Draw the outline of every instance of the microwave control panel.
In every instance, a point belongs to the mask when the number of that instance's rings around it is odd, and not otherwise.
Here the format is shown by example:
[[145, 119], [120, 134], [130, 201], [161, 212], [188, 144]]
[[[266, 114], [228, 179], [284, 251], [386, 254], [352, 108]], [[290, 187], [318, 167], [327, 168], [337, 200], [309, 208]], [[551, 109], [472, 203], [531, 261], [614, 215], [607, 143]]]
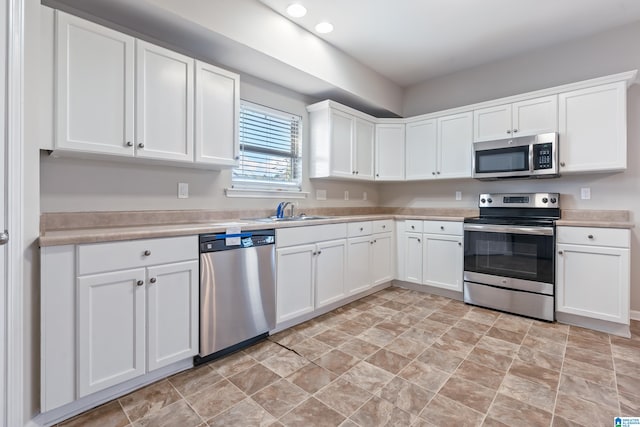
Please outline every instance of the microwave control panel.
[[553, 143], [541, 143], [539, 144], [533, 144], [533, 169], [536, 170], [549, 169], [553, 168], [553, 155], [552, 157]]

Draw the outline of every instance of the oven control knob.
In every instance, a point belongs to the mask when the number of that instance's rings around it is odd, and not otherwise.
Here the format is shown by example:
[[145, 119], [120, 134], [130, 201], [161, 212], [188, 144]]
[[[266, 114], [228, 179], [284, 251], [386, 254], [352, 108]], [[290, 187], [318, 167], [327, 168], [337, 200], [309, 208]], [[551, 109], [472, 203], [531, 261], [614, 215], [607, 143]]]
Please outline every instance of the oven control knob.
[[551, 198], [550, 200], [552, 204], [555, 204], [557, 202], [556, 198]]
[[479, 201], [484, 204], [486, 201], [487, 200], [483, 198]]
[[488, 203], [492, 203], [492, 199], [490, 198], [488, 199], [487, 200]]
[[542, 197], [542, 202], [546, 204], [549, 201], [548, 198], [544, 197], [543, 199]]

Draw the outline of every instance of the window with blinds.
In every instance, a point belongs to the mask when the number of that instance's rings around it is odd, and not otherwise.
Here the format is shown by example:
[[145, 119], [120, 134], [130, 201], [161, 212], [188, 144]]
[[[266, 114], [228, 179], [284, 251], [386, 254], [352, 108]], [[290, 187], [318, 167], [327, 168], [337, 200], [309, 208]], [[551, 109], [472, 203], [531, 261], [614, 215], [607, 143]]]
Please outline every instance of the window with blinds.
[[268, 189], [285, 188], [289, 190], [300, 189], [301, 183], [301, 117], [259, 105], [243, 101], [240, 107], [239, 134], [240, 146], [240, 155], [238, 168], [233, 169], [232, 178], [234, 187], [264, 188]]

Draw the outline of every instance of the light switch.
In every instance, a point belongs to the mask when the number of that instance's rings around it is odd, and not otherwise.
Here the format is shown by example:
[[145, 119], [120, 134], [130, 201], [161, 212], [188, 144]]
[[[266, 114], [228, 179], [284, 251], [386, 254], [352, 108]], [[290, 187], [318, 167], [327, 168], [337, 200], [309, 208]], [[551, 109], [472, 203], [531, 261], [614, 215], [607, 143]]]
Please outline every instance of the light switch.
[[591, 199], [591, 191], [590, 187], [583, 187], [585, 188], [581, 188], [581, 199], [583, 200], [587, 200]]

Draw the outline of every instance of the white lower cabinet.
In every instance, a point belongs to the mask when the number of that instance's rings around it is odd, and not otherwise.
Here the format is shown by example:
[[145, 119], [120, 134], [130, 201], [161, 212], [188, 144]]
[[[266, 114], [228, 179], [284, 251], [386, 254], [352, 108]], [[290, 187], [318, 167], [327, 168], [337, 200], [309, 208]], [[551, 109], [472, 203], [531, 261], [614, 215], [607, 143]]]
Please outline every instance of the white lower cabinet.
[[372, 285], [373, 286], [387, 282], [393, 279], [394, 271], [394, 241], [392, 232], [373, 234], [373, 239], [371, 259]]
[[422, 242], [423, 238], [421, 233], [409, 232], [405, 234], [405, 249], [404, 253], [405, 271], [405, 280], [413, 283], [422, 284], [422, 256], [423, 250], [422, 248], [423, 244]]
[[347, 290], [348, 294], [354, 294], [368, 289], [372, 287], [392, 280], [394, 276], [395, 266], [394, 240], [393, 236], [394, 224], [392, 220], [378, 220], [374, 221], [356, 222], [348, 224], [348, 271]]
[[371, 272], [370, 268], [371, 252], [371, 241], [370, 236], [357, 237], [348, 239], [348, 265], [347, 294], [354, 294], [365, 290], [371, 287]]
[[316, 259], [316, 270], [315, 274], [316, 286], [316, 302], [315, 307], [319, 308], [344, 298], [345, 294], [345, 276], [346, 272], [345, 265], [347, 251], [346, 246], [346, 239], [343, 239], [334, 241], [324, 242], [317, 244]]
[[557, 246], [556, 261], [557, 265], [556, 292], [556, 308], [558, 313], [564, 313], [629, 325], [630, 285], [630, 230], [580, 227], [557, 227]]
[[169, 365], [188, 359], [198, 352], [199, 285], [198, 268], [198, 237], [190, 236], [41, 248], [41, 410], [45, 412]]

